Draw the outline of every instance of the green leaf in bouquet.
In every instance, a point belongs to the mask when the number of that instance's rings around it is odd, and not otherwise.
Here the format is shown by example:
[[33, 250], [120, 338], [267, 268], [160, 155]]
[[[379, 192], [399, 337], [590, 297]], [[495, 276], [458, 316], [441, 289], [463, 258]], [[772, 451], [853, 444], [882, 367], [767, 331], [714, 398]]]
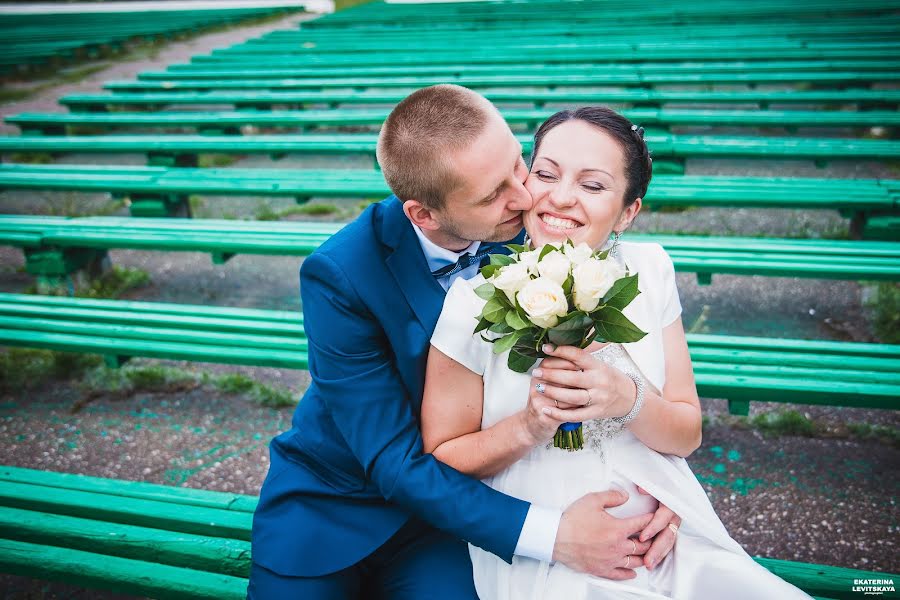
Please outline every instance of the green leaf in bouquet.
[[526, 320], [522, 319], [519, 315], [515, 310], [510, 310], [512, 311], [507, 312], [505, 318], [505, 323], [507, 324], [515, 330], [522, 330], [532, 326], [532, 324]]
[[517, 348], [513, 348], [510, 352], [508, 359], [508, 367], [513, 371], [519, 373], [527, 373], [534, 365], [538, 357], [525, 354], [522, 354]]
[[571, 238], [567, 237], [564, 243], [564, 245], [568, 245], [569, 247], [573, 248], [575, 247], [575, 243], [573, 242]]
[[584, 313], [580, 311], [576, 311], [556, 326], [548, 330], [548, 338], [550, 342], [558, 346], [565, 345], [577, 345], [585, 338], [592, 325], [592, 320]]
[[503, 321], [508, 308], [503, 305], [499, 299], [495, 296], [486, 303], [482, 310], [481, 317], [493, 323], [498, 323]]
[[485, 283], [475, 289], [475, 293], [481, 298], [485, 300], [491, 300], [494, 295], [496, 288], [490, 283]]
[[636, 326], [618, 309], [614, 307], [608, 306], [593, 314], [595, 328], [599, 337], [607, 341], [622, 343], [629, 343], [638, 341], [643, 338], [646, 334]]
[[490, 265], [490, 264], [481, 268], [480, 271], [481, 275], [486, 279], [490, 279], [499, 271], [501, 267], [497, 265]]
[[597, 252], [594, 253], [593, 257], [599, 260], [603, 260], [607, 259], [608, 255], [610, 254], [610, 250], [608, 249], [603, 251]]
[[493, 352], [496, 354], [500, 354], [512, 348], [521, 335], [519, 332], [513, 332], [505, 336], [496, 340], [493, 345]]
[[473, 334], [478, 333], [488, 328], [493, 324], [485, 318], [480, 318], [474, 331], [473, 330]]
[[518, 254], [527, 251], [524, 245], [513, 244], [509, 244], [504, 246], [514, 254]]
[[574, 283], [574, 279], [571, 273], [570, 274], [563, 283], [562, 286], [565, 295], [568, 297], [571, 295]]
[[513, 328], [504, 321], [491, 325], [488, 330], [493, 333], [504, 335], [512, 332], [516, 330]]
[[629, 305], [632, 300], [640, 294], [638, 283], [638, 273], [633, 275], [624, 277], [617, 280], [611, 287], [604, 296], [601, 302], [601, 306], [605, 305], [611, 307], [622, 310]]
[[559, 249], [551, 244], [548, 244], [544, 246], [539, 255], [538, 262], [550, 253], [554, 251], [558, 251]]
[[490, 265], [497, 266], [501, 267], [506, 266], [513, 264], [514, 260], [510, 256], [502, 254], [490, 254]]

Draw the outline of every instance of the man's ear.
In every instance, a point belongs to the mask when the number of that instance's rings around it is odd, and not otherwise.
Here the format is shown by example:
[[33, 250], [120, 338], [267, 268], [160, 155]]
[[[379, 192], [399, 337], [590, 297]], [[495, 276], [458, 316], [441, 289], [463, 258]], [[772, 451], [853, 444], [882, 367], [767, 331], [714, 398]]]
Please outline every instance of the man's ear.
[[621, 233], [628, 229], [642, 208], [642, 198], [638, 197], [631, 205], [625, 208], [616, 225], [615, 229]]
[[411, 222], [423, 230], [437, 230], [439, 227], [439, 223], [434, 217], [433, 211], [425, 206], [420, 202], [416, 200], [408, 200], [403, 203], [403, 211]]

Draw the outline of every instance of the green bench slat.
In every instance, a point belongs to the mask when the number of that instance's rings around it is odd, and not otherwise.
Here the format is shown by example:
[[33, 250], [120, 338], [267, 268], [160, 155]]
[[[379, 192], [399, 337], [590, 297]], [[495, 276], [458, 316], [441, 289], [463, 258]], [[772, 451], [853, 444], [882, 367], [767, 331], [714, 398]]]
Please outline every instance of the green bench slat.
[[[712, 73], [706, 74], [684, 73], [660, 74], [599, 73], [588, 75], [532, 75], [528, 76], [474, 75], [454, 78], [453, 83], [472, 88], [499, 87], [570, 86], [642, 86], [671, 84], [780, 83], [837, 83], [890, 82], [900, 80], [900, 74], [895, 70], [871, 72], [839, 71], [811, 71], [736, 73]], [[115, 91], [218, 90], [277, 90], [343, 88], [402, 88], [413, 89], [447, 82], [446, 77], [438, 76], [398, 77], [369, 77], [286, 79], [277, 80], [261, 79], [249, 79], [230, 81], [203, 80], [125, 81], [109, 81], [104, 84], [104, 89]], [[459, 57], [454, 55], [450, 61], [457, 62]]]
[[246, 598], [247, 580], [230, 576], [118, 557], [77, 550], [0, 539], [0, 568], [4, 572], [45, 579], [60, 580], [87, 587], [104, 589], [168, 600], [241, 600]]
[[76, 517], [16, 508], [0, 507], [0, 539], [13, 540], [46, 546], [54, 546], [131, 559], [245, 578], [249, 577], [250, 545], [248, 541], [204, 536], [103, 521], [91, 518]]
[[66, 490], [84, 491], [120, 497], [125, 501], [132, 498], [152, 500], [174, 504], [181, 504], [251, 513], [256, 509], [257, 498], [253, 496], [184, 487], [178, 487], [135, 481], [113, 480], [106, 478], [75, 474], [54, 472], [3, 465], [0, 469], [0, 481], [16, 482], [53, 488], [64, 494]]
[[[376, 134], [306, 134], [302, 135], [176, 135], [154, 136], [127, 135], [87, 136], [34, 136], [0, 137], [0, 152], [113, 153], [192, 153], [267, 153], [272, 154], [289, 153], [340, 154], [352, 153], [375, 154]], [[900, 158], [900, 142], [888, 140], [852, 139], [833, 139], [699, 135], [646, 133], [645, 140], [655, 156], [693, 157], [749, 157], [824, 159], [873, 159], [885, 161]], [[522, 144], [524, 153], [530, 153], [532, 145], [531, 136], [519, 134], [518, 138]]]
[[249, 541], [252, 517], [250, 513], [166, 502], [130, 497], [125, 503], [119, 496], [70, 489], [62, 493], [48, 493], [48, 487], [13, 481], [0, 481], [0, 506], [45, 512], [56, 514], [166, 530], [176, 532]]
[[[251, 125], [264, 126], [348, 126], [359, 125], [380, 126], [388, 116], [389, 110], [339, 110], [204, 112], [118, 113], [99, 114], [85, 113], [24, 113], [6, 117], [5, 121], [27, 131], [54, 126], [152, 127], [192, 127], [201, 128]], [[643, 109], [623, 109], [622, 114], [640, 125], [675, 125], [801, 127], [891, 127], [900, 125], [900, 113], [893, 111], [838, 111], [834, 112], [787, 110], [739, 110]], [[534, 126], [550, 116], [556, 111], [548, 110], [503, 109], [503, 114], [508, 123]]]
[[[767, 102], [775, 104], [835, 104], [880, 103], [895, 105], [900, 103], [900, 90], [878, 90], [864, 89], [842, 90], [808, 90], [786, 91], [781, 90], [685, 91], [624, 89], [618, 90], [579, 91], [523, 91], [509, 92], [487, 90], [483, 94], [497, 104], [530, 102], [568, 104], [579, 103], [713, 103], [748, 103]], [[135, 105], [200, 104], [204, 105], [281, 104], [305, 104], [328, 103], [351, 104], [380, 104], [395, 105], [405, 97], [406, 93], [381, 91], [356, 93], [346, 92], [276, 92], [266, 91], [232, 92], [211, 91], [207, 92], [186, 92], [171, 91], [150, 93], [71, 94], [61, 97], [59, 102], [73, 110], [109, 105]]]
[[900, 61], [893, 59], [829, 60], [817, 61], [779, 61], [749, 62], [745, 61], [686, 63], [641, 63], [630, 65], [620, 63], [550, 64], [527, 65], [465, 64], [385, 65], [381, 66], [303, 67], [271, 61], [248, 59], [222, 62], [180, 65], [173, 65], [165, 71], [145, 71], [138, 74], [138, 81], [217, 79], [286, 79], [310, 77], [349, 77], [435, 75], [450, 76], [491, 74], [501, 70], [506, 76], [542, 74], [585, 75], [595, 71], [648, 74], [689, 72], [700, 73], [747, 73], [773, 71], [885, 71], [897, 67]]

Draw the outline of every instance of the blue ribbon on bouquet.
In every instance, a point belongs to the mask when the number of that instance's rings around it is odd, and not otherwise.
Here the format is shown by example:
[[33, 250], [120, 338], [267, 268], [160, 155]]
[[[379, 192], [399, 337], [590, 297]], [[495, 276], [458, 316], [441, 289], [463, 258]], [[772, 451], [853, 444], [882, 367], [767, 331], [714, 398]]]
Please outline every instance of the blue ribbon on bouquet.
[[559, 426], [559, 429], [568, 432], [577, 430], [582, 424], [581, 422], [576, 423], [566, 422]]

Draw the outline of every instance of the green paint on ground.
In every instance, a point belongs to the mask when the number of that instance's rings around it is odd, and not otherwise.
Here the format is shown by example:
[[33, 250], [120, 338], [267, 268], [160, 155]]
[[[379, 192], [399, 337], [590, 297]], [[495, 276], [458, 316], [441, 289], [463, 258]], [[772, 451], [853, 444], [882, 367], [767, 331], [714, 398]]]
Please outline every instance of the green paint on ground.
[[723, 452], [723, 448], [719, 446], [714, 446], [709, 449], [709, 450], [715, 457], [719, 458], [722, 456]]
[[734, 462], [734, 461], [738, 461], [741, 459], [741, 455], [739, 451], [735, 450], [729, 450], [727, 454], [727, 456], [728, 460]]
[[718, 463], [713, 467], [713, 471], [716, 473], [721, 474], [726, 472], [727, 470], [726, 466], [724, 464]]

